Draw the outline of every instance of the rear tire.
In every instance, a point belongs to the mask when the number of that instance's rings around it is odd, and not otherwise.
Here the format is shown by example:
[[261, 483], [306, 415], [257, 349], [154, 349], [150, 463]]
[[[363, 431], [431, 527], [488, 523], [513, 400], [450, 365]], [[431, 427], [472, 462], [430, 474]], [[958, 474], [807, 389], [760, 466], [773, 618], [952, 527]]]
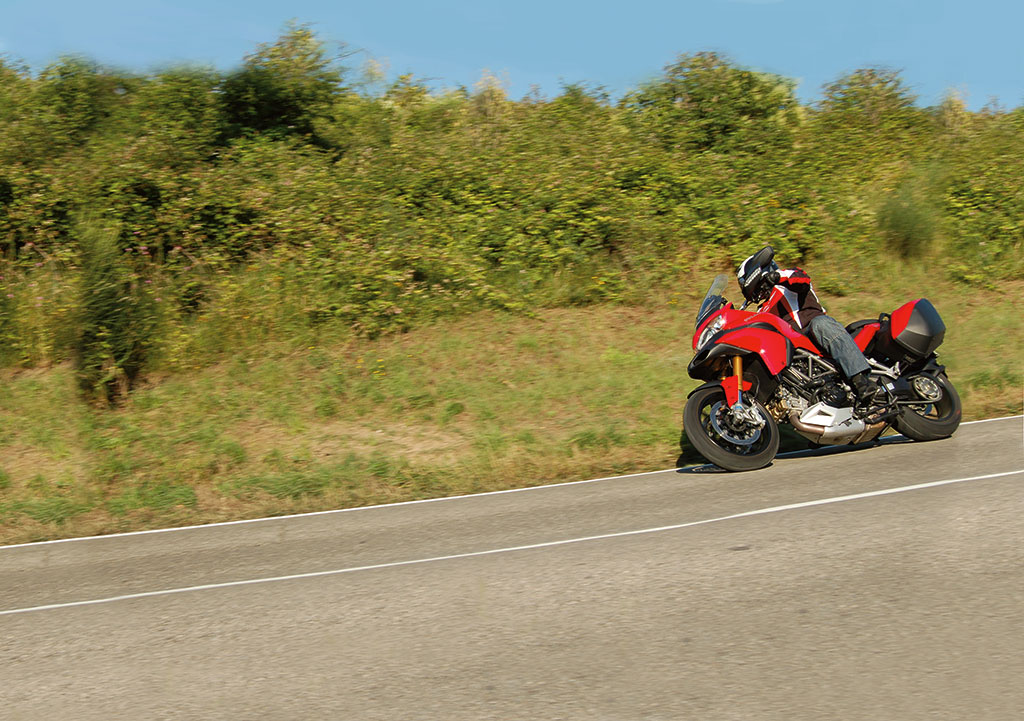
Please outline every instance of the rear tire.
[[715, 465], [730, 471], [746, 471], [759, 469], [769, 464], [776, 455], [779, 445], [779, 433], [777, 425], [764, 407], [754, 399], [749, 399], [765, 422], [754, 442], [747, 445], [734, 443], [716, 431], [712, 422], [712, 414], [720, 412], [727, 402], [724, 391], [719, 385], [699, 390], [688, 399], [683, 412], [683, 424], [686, 437], [703, 457]]
[[955, 388], [944, 373], [929, 376], [943, 392], [940, 398], [933, 402], [923, 400], [921, 404], [901, 407], [900, 413], [894, 421], [894, 425], [899, 432], [915, 441], [929, 441], [949, 437], [958, 429], [962, 415], [962, 407], [960, 398]]

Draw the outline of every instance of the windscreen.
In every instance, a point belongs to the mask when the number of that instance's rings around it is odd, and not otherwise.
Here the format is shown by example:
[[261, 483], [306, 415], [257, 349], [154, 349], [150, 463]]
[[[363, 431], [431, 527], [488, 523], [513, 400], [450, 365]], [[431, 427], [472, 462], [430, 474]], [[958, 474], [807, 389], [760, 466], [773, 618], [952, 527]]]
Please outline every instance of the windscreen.
[[726, 301], [723, 294], [728, 285], [728, 276], [724, 274], [719, 274], [713, 281], [701, 305], [697, 315], [696, 326], [699, 327], [705, 319], [720, 308]]

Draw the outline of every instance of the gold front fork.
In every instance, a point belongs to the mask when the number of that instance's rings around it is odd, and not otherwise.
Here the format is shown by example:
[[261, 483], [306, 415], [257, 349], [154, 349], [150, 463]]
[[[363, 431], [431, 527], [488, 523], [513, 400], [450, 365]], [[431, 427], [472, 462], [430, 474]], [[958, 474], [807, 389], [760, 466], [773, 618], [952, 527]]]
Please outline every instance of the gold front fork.
[[742, 407], [743, 403], [742, 389], [743, 387], [743, 364], [742, 357], [738, 355], [732, 357], [732, 368], [736, 383], [737, 401], [733, 408]]
[[733, 374], [737, 377], [740, 384], [742, 384], [743, 364], [742, 360], [742, 356], [737, 355], [733, 357], [732, 361], [733, 369]]

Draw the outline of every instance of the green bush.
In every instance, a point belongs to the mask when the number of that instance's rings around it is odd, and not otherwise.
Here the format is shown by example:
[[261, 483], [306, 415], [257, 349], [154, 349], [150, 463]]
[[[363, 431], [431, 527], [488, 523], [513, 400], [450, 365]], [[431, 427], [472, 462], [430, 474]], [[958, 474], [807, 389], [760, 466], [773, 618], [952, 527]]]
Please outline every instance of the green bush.
[[911, 185], [904, 185], [896, 192], [888, 195], [878, 212], [878, 226], [890, 247], [895, 249], [902, 258], [917, 257], [927, 250], [934, 240], [938, 229], [938, 216], [936, 211]]
[[147, 279], [135, 270], [118, 247], [116, 233], [92, 220], [85, 220], [80, 225], [82, 256], [79, 297], [79, 334], [75, 341], [74, 356], [79, 386], [87, 396], [111, 404], [121, 401], [133, 387], [144, 367], [149, 349], [153, 343], [156, 326], [156, 311], [151, 293], [146, 290]]

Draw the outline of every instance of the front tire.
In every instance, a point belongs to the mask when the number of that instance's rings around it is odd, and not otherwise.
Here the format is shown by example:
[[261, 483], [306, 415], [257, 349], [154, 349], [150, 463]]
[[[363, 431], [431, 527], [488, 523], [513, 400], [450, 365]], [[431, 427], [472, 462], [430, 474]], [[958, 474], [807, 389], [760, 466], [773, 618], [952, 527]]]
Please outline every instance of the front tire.
[[723, 413], [729, 413], [724, 390], [719, 385], [699, 390], [688, 399], [683, 412], [683, 425], [686, 436], [698, 452], [711, 463], [730, 471], [747, 471], [761, 468], [769, 464], [776, 455], [779, 445], [779, 431], [776, 423], [760, 403], [750, 398], [750, 402], [764, 421], [762, 428], [724, 428]]
[[923, 401], [912, 405], [903, 405], [899, 414], [894, 421], [894, 425], [899, 432], [915, 441], [931, 441], [951, 436], [959, 426], [962, 415], [962, 407], [960, 398], [955, 388], [944, 373], [933, 375], [922, 374], [920, 376], [933, 382], [940, 392], [940, 396], [936, 400], [929, 384], [922, 384], [919, 391], [915, 386], [915, 377], [908, 378], [911, 384]]

